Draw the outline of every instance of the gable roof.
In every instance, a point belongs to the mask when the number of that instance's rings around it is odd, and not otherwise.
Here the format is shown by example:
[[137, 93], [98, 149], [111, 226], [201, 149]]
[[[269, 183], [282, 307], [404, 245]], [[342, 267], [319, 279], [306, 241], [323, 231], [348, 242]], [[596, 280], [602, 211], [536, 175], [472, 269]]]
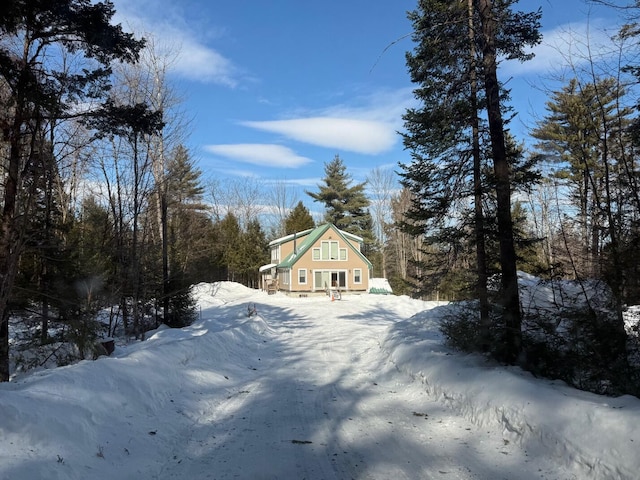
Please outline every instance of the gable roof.
[[314, 229], [308, 230], [292, 235], [275, 240], [269, 243], [270, 247], [291, 241], [300, 236], [300, 243], [296, 245], [296, 250], [290, 254], [278, 264], [278, 268], [291, 268], [315, 243], [327, 230], [332, 229], [337, 235], [341, 237], [351, 250], [357, 254], [367, 265], [369, 268], [373, 268], [371, 262], [359, 251], [352, 245], [349, 239], [363, 243], [363, 238], [340, 230], [332, 224], [324, 224]]
[[294, 233], [295, 234], [290, 234], [271, 241], [268, 245], [270, 247], [283, 244], [288, 242], [294, 239], [294, 237], [302, 237], [316, 229], [308, 229], [303, 231]]

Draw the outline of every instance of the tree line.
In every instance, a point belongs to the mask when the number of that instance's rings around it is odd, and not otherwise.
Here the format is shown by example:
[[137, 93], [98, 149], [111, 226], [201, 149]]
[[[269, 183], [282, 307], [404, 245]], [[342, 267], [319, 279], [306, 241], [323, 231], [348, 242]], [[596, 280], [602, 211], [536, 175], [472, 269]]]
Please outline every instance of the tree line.
[[[528, 149], [509, 134], [508, 126], [511, 115], [510, 90], [499, 80], [496, 67], [500, 61], [531, 59], [528, 48], [540, 42], [540, 11], [520, 12], [512, 0], [450, 2], [443, 0], [421, 0], [409, 16], [413, 24], [414, 50], [407, 53], [407, 64], [420, 106], [406, 111], [404, 142], [411, 156], [400, 172], [409, 204], [398, 224], [402, 230], [421, 238], [420, 255], [412, 259], [414, 286], [426, 295], [477, 301], [477, 306], [445, 323], [444, 330], [452, 345], [489, 354], [495, 358], [601, 393], [639, 393], [640, 380], [636, 340], [625, 328], [625, 305], [638, 303], [638, 268], [634, 257], [638, 241], [638, 148], [639, 106], [634, 94], [640, 78], [634, 51], [639, 32], [634, 14], [640, 6], [638, 2], [626, 6], [627, 19], [612, 39], [605, 56], [587, 45], [584, 58], [567, 58], [569, 75], [558, 80], [565, 85], [549, 93], [545, 114], [529, 132], [533, 140]], [[572, 280], [577, 284], [585, 305], [569, 306], [572, 300], [556, 298], [558, 310], [552, 317], [524, 308], [520, 299], [517, 270], [536, 274], [562, 296], [554, 280]], [[591, 293], [591, 281], [600, 281], [607, 288], [594, 297]]]
[[[269, 263], [268, 240], [330, 222], [365, 239], [364, 254], [374, 263], [373, 275], [388, 278], [395, 292], [425, 299], [468, 300], [477, 303], [470, 314], [446, 323], [446, 333], [454, 344], [553, 376], [579, 377], [574, 367], [562, 369], [548, 357], [597, 358], [618, 392], [630, 375], [629, 338], [624, 329], [624, 305], [638, 303], [640, 276], [635, 258], [640, 202], [637, 160], [640, 126], [634, 93], [640, 70], [627, 55], [640, 32], [631, 16], [611, 41], [617, 57], [579, 59], [561, 89], [550, 91], [545, 116], [529, 131], [534, 142], [527, 147], [510, 134], [510, 92], [498, 76], [500, 61], [528, 61], [530, 47], [540, 43], [540, 12], [519, 12], [515, 0], [418, 0], [416, 9], [409, 12], [414, 48], [405, 55], [418, 106], [405, 111], [402, 138], [410, 159], [393, 170], [373, 169], [362, 183], [355, 182], [339, 154], [325, 164], [325, 174], [317, 189], [303, 192], [323, 213], [312, 213], [285, 182], [268, 184], [246, 179], [224, 182], [204, 178], [186, 144], [187, 119], [167, 77], [172, 57], [158, 54], [151, 38], [139, 39], [110, 23], [115, 12], [111, 3], [64, 0], [58, 9], [38, 2], [11, 1], [0, 15], [0, 164], [2, 223], [0, 233], [0, 380], [9, 380], [9, 336], [28, 331], [31, 341], [54, 352], [66, 341], [75, 344], [75, 357], [93, 356], [97, 338], [120, 330], [138, 339], [161, 323], [177, 327], [191, 323], [197, 312], [189, 289], [194, 283], [230, 280], [257, 288], [259, 266]], [[574, 315], [572, 343], [595, 339], [581, 351], [572, 350], [558, 332], [557, 319], [533, 318], [522, 309], [517, 271], [532, 273], [547, 281], [600, 279], [609, 289], [611, 301], [605, 316], [598, 301]]]
[[[162, 323], [175, 328], [190, 324], [197, 314], [190, 287], [195, 284], [229, 279], [257, 289], [259, 266], [269, 263], [268, 240], [314, 227], [317, 220], [284, 183], [266, 187], [245, 179], [225, 182], [204, 179], [185, 143], [188, 121], [167, 77], [173, 58], [171, 53], [159, 55], [152, 38], [137, 38], [111, 22], [115, 11], [112, 3], [66, 0], [54, 3], [11, 1], [0, 11], [0, 185], [2, 216], [0, 235], [0, 381], [10, 380], [10, 352], [28, 369], [53, 358], [60, 364], [103, 353], [99, 339], [119, 334], [138, 339]], [[364, 237], [373, 252], [372, 221], [363, 183], [354, 185], [338, 155], [326, 165], [326, 186], [307, 194], [326, 208], [326, 215], [317, 222], [328, 221]], [[21, 354], [22, 347], [41, 351], [36, 357]]]

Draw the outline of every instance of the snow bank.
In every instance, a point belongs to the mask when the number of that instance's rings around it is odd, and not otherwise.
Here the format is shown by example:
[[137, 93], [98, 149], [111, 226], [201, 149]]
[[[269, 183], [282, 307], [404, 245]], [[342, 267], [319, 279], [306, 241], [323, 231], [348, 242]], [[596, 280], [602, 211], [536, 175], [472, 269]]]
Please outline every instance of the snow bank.
[[[306, 324], [324, 325], [328, 316], [340, 314], [340, 322], [327, 324], [326, 336], [347, 338], [352, 362], [355, 354], [371, 363], [357, 366], [378, 370], [385, 361], [414, 378], [431, 396], [495, 435], [497, 425], [505, 441], [523, 447], [529, 458], [551, 458], [552, 464], [575, 472], [572, 478], [636, 480], [640, 471], [640, 400], [633, 397], [610, 398], [575, 390], [562, 383], [539, 379], [519, 369], [499, 366], [478, 355], [463, 355], [446, 348], [440, 329], [441, 319], [453, 306], [390, 295], [362, 295], [331, 303], [326, 298], [292, 298], [253, 290], [228, 282], [195, 286], [194, 293], [201, 308], [200, 321], [181, 329], [162, 328], [150, 333], [145, 341], [118, 347], [111, 357], [41, 372], [33, 372], [0, 386], [0, 479], [168, 478], [166, 468], [179, 453], [186, 459], [185, 446], [198, 444], [193, 433], [240, 412], [244, 398], [265, 363], [265, 354], [279, 356], [293, 337], [294, 325], [304, 330]], [[292, 352], [305, 350], [316, 339], [300, 335], [301, 342]], [[375, 338], [372, 343], [358, 343], [364, 327]], [[251, 453], [243, 448], [237, 464], [251, 460]], [[296, 356], [295, 366], [308, 370], [317, 368], [315, 362], [300, 365]], [[410, 402], [398, 388], [398, 405]], [[287, 365], [287, 374], [297, 381], [297, 374]], [[382, 350], [370, 348], [379, 337]], [[211, 416], [223, 404], [217, 418]]]
[[502, 425], [505, 440], [519, 443], [531, 454], [553, 456], [559, 463], [576, 470], [578, 478], [636, 479], [640, 468], [638, 449], [640, 445], [640, 400], [630, 396], [611, 398], [575, 390], [560, 382], [537, 379], [518, 368], [507, 368], [495, 364], [478, 355], [462, 355], [444, 346], [444, 339], [439, 332], [440, 319], [451, 307], [438, 307], [394, 324], [382, 344], [382, 348], [399, 370], [409, 374], [424, 384], [428, 393], [481, 426]]
[[[111, 356], [32, 374], [12, 383], [3, 384], [0, 395], [0, 479], [58, 479], [105, 478], [105, 471], [112, 478], [160, 478], [162, 469], [190, 432], [179, 430], [185, 422], [192, 427], [201, 422], [200, 413], [207, 410], [207, 403], [220, 401], [220, 392], [235, 392], [246, 371], [254, 366], [246, 352], [270, 338], [271, 328], [259, 314], [247, 317], [245, 303], [219, 308], [219, 316], [212, 315], [213, 309], [204, 313], [206, 318], [182, 329], [161, 328], [150, 333], [145, 341], [118, 347]], [[232, 293], [221, 286], [219, 304], [231, 299]], [[212, 306], [215, 302], [202, 286], [201, 297]]]

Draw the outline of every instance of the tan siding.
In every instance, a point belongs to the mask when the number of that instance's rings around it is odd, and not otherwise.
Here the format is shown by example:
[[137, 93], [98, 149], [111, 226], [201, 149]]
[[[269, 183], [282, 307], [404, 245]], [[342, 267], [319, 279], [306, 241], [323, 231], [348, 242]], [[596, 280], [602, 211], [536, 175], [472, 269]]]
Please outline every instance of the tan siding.
[[[328, 229], [315, 243], [310, 249], [305, 252], [304, 256], [297, 260], [294, 265], [291, 272], [289, 290], [293, 292], [298, 292], [311, 291], [314, 286], [314, 271], [318, 270], [333, 271], [345, 271], [347, 290], [354, 291], [364, 291], [368, 290], [368, 283], [369, 271], [367, 263], [355, 252], [347, 245], [341, 236], [331, 229]], [[335, 260], [327, 260], [313, 261], [313, 248], [320, 248], [322, 241], [338, 241], [338, 249], [343, 248], [347, 248], [347, 261]], [[281, 250], [283, 259], [293, 251], [293, 240], [283, 244]], [[306, 284], [299, 284], [299, 269], [306, 269]], [[361, 269], [361, 284], [355, 284], [354, 282], [354, 269]], [[358, 242], [348, 239], [347, 241], [359, 252], [360, 250]], [[300, 242], [300, 238], [296, 241]]]
[[349, 243], [359, 252], [361, 252], [361, 247], [360, 242], [350, 239], [348, 239]]
[[303, 240], [306, 236], [307, 235], [303, 236], [299, 236], [297, 237], [295, 242], [293, 240], [293, 239], [285, 243], [281, 244], [281, 256], [280, 261], [284, 260], [285, 258], [293, 252], [294, 248], [294, 243], [296, 243], [298, 248]]

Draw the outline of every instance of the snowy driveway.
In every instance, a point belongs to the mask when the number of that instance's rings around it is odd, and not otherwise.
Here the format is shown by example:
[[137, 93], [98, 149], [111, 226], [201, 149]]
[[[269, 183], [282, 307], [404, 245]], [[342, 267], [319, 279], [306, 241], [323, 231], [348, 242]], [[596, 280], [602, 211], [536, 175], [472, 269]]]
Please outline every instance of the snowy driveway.
[[482, 430], [427, 397], [421, 384], [400, 373], [384, 359], [379, 342], [393, 322], [413, 313], [411, 300], [399, 311], [381, 297], [379, 303], [363, 303], [360, 297], [346, 297], [341, 301], [331, 302], [326, 298], [292, 299], [269, 296], [269, 304], [257, 303], [256, 327], [265, 321], [264, 340], [251, 346], [244, 358], [244, 366], [234, 374], [235, 386], [224, 401], [203, 411], [197, 427], [185, 441], [183, 453], [167, 464], [158, 478], [270, 479], [515, 479], [568, 478], [554, 475], [554, 466], [541, 459], [529, 459], [526, 453], [505, 441], [499, 433]]
[[[202, 319], [185, 329], [160, 329], [144, 341], [118, 347], [111, 357], [26, 375], [0, 387], [0, 480], [68, 480], [227, 479], [258, 480], [441, 479], [524, 480], [576, 478], [545, 457], [525, 452], [496, 421], [469, 422], [478, 412], [461, 417], [442, 403], [446, 396], [440, 388], [439, 402], [429, 397], [418, 368], [415, 378], [397, 369], [382, 346], [391, 336], [402, 345], [413, 343], [396, 327], [408, 319], [422, 323], [419, 313], [436, 305], [400, 297], [355, 296], [332, 302], [327, 297], [291, 298], [251, 290], [226, 282], [201, 287], [197, 294]], [[440, 345], [415, 364], [429, 362], [450, 353]], [[258, 314], [248, 319], [247, 311], [255, 305]], [[410, 358], [423, 350], [414, 346]], [[495, 392], [498, 403], [504, 395]], [[455, 368], [449, 374], [458, 379]]]

